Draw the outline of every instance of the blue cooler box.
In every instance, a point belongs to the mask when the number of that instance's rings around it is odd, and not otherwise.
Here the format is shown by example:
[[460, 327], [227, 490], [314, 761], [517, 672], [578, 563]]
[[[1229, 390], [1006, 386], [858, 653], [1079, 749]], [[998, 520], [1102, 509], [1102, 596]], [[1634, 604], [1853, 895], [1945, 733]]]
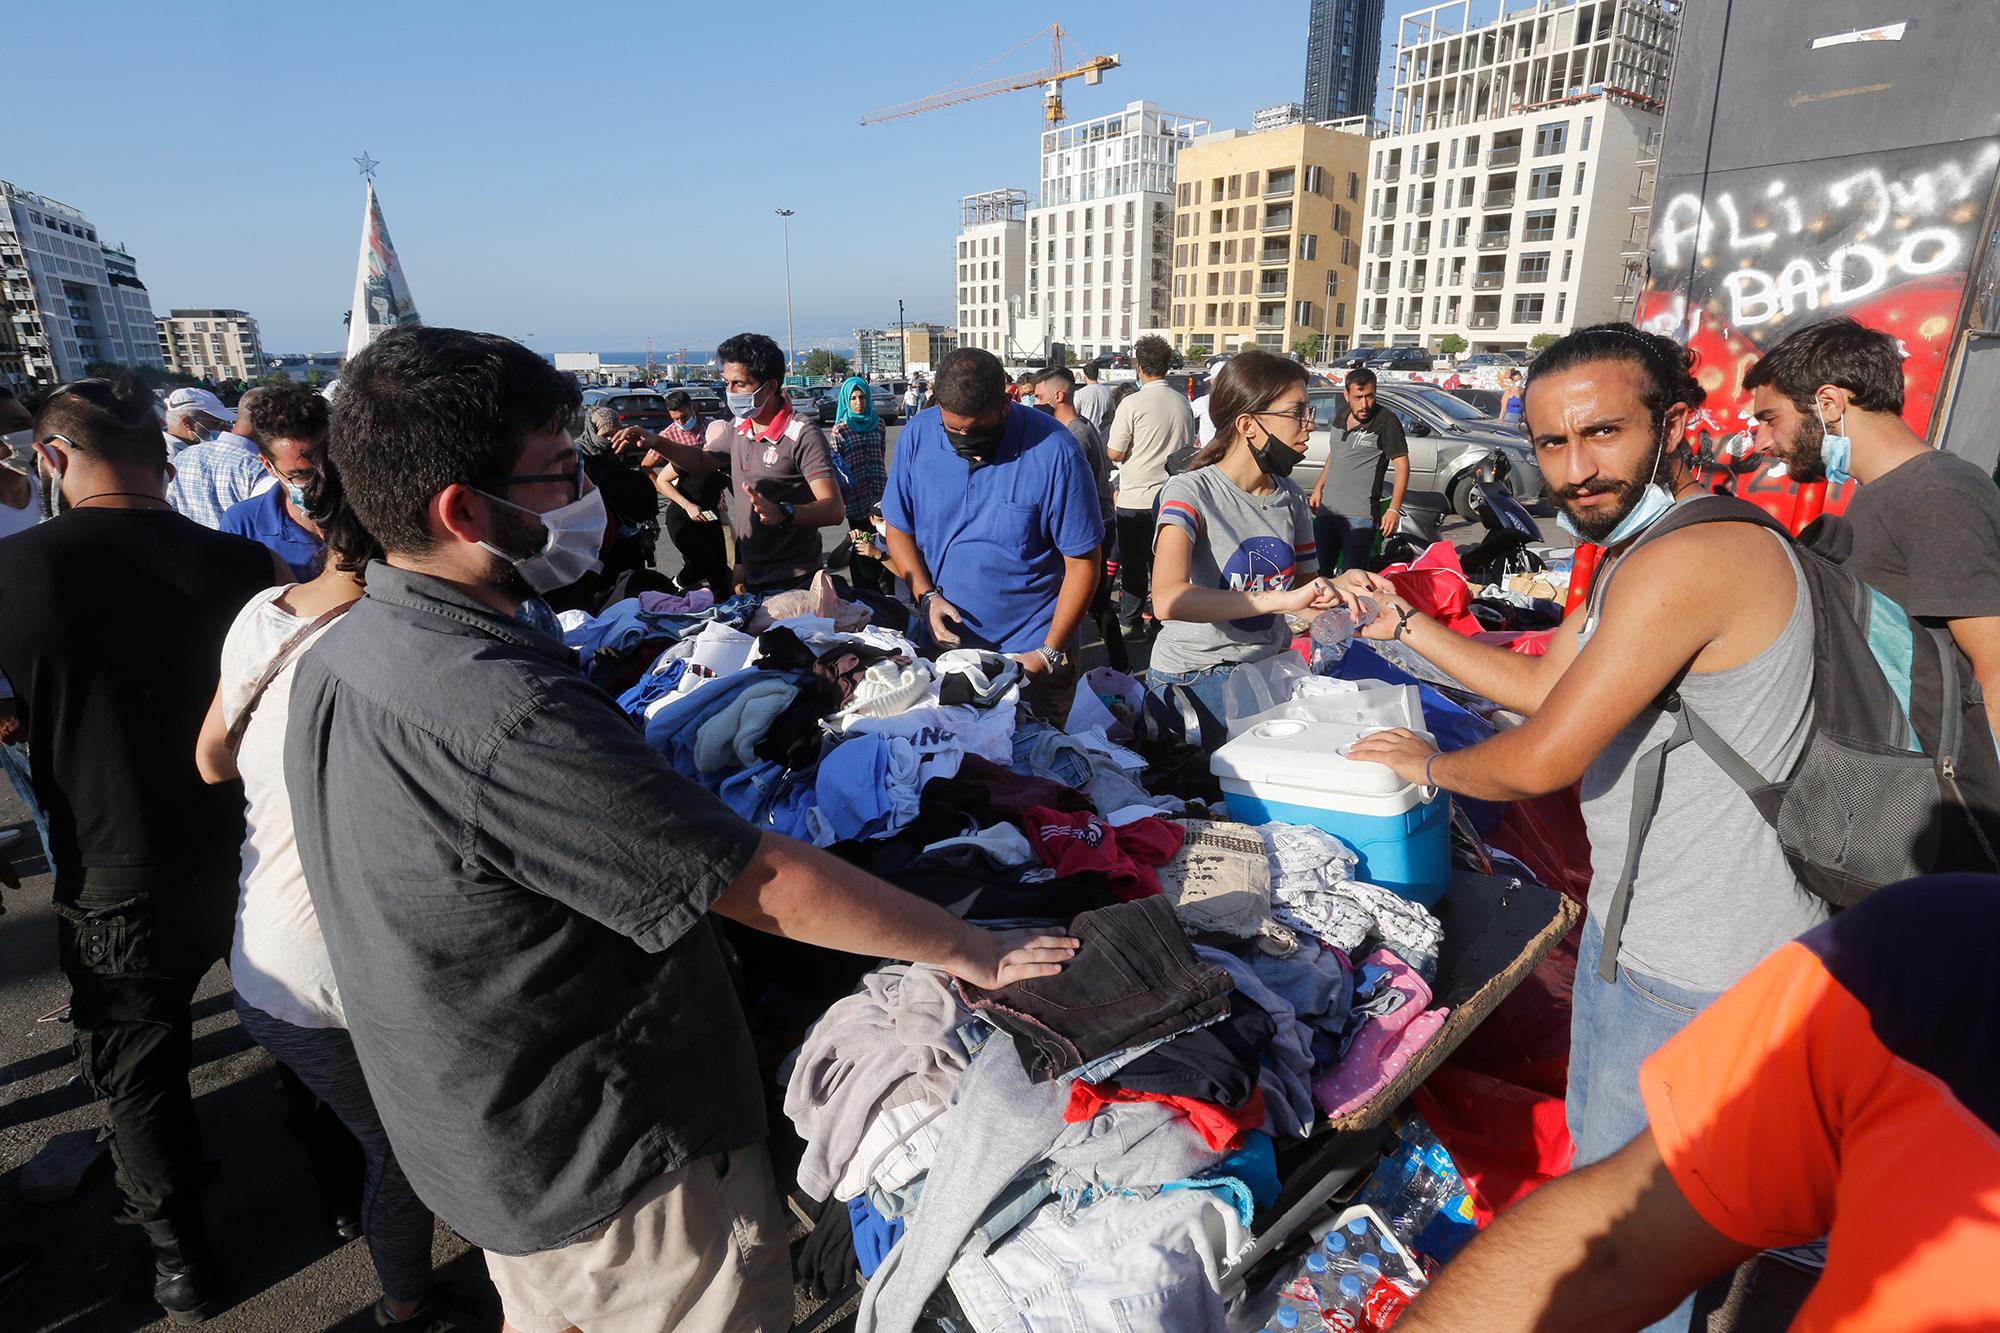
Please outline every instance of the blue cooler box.
[[1429, 907], [1442, 897], [1451, 882], [1449, 796], [1408, 783], [1384, 765], [1350, 760], [1340, 752], [1373, 728], [1293, 717], [1266, 716], [1218, 749], [1211, 758], [1211, 770], [1220, 782], [1231, 819], [1250, 824], [1278, 822], [1316, 826], [1340, 839], [1360, 857], [1357, 877]]

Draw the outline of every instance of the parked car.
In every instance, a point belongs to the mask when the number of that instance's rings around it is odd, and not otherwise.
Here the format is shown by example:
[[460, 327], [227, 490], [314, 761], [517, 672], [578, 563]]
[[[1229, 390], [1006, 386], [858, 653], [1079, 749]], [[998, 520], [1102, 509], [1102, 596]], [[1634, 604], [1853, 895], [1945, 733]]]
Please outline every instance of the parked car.
[[1461, 372], [1487, 370], [1498, 372], [1518, 368], [1520, 364], [1509, 352], [1481, 352], [1461, 358], [1455, 364], [1455, 368]]
[[1497, 420], [1501, 415], [1504, 405], [1504, 396], [1499, 390], [1470, 387], [1462, 387], [1442, 390], [1446, 393], [1471, 405], [1487, 416]]
[[784, 391], [791, 403], [793, 411], [804, 419], [810, 421], [819, 421], [820, 399], [812, 390], [799, 386], [785, 386]]
[[663, 396], [650, 389], [615, 389], [593, 389], [584, 391], [578, 419], [573, 425], [573, 433], [581, 435], [585, 416], [596, 407], [607, 407], [616, 415], [618, 427], [641, 426], [656, 433], [670, 424]]
[[[1378, 409], [1391, 410], [1403, 425], [1408, 443], [1411, 472], [1408, 495], [1414, 504], [1450, 509], [1469, 521], [1477, 516], [1471, 499], [1475, 486], [1473, 467], [1496, 448], [1506, 454], [1511, 468], [1506, 485], [1525, 506], [1541, 501], [1546, 485], [1532, 448], [1514, 427], [1503, 425], [1457, 397], [1426, 384], [1382, 383], [1377, 390]], [[1344, 408], [1344, 397], [1337, 392], [1312, 390], [1308, 392], [1315, 414], [1315, 427], [1297, 472], [1314, 475], [1323, 469], [1331, 442], [1331, 430]], [[1312, 482], [1301, 478], [1300, 484], [1310, 492]]]
[[1343, 371], [1356, 368], [1364, 364], [1372, 357], [1388, 349], [1378, 346], [1355, 347], [1331, 359], [1328, 364], [1331, 368]]
[[1383, 349], [1370, 357], [1364, 364], [1375, 371], [1430, 372], [1434, 367], [1434, 360], [1429, 351], [1421, 347], [1407, 346], [1396, 346]]

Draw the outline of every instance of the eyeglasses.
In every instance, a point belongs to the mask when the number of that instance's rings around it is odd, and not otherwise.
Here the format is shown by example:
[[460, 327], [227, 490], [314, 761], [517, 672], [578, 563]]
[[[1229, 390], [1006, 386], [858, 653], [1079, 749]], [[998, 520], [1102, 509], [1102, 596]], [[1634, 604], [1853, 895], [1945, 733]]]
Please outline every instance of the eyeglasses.
[[1296, 421], [1301, 424], [1312, 424], [1315, 419], [1315, 411], [1309, 403], [1293, 410], [1263, 410], [1249, 413], [1254, 416], [1273, 416]]
[[583, 473], [580, 464], [576, 469], [566, 472], [539, 474], [515, 474], [492, 478], [476, 479], [470, 483], [477, 489], [485, 491], [504, 490], [515, 486], [554, 483], [562, 483], [569, 486], [572, 501], [580, 498]]

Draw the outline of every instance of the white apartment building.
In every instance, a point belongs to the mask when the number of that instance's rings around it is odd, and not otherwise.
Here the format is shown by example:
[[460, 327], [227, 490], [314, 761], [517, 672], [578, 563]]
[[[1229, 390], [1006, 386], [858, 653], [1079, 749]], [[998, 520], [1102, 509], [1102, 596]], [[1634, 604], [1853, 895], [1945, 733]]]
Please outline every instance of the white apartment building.
[[1207, 121], [1162, 112], [1150, 101], [1134, 101], [1122, 111], [1042, 132], [1040, 205], [1027, 210], [1027, 288], [1025, 324], [1036, 332], [1018, 336], [1026, 355], [1046, 355], [1049, 343], [1063, 343], [1075, 358], [1125, 350], [1143, 333], [1169, 331], [1175, 168], [1180, 149], [1210, 128]]
[[1553, 334], [1618, 316], [1641, 155], [1657, 136], [1679, 19], [1673, 0], [1536, 0], [1478, 28], [1471, 25], [1470, 0], [1454, 0], [1403, 18], [1388, 133], [1372, 144], [1358, 343], [1435, 346], [1446, 334], [1458, 334], [1474, 350], [1525, 347], [1537, 334]]
[[218, 382], [231, 379], [248, 380], [265, 374], [265, 360], [256, 320], [242, 310], [214, 308], [175, 309], [157, 321], [158, 348], [168, 370]]
[[149, 298], [128, 252], [103, 245], [94, 226], [79, 210], [0, 180], [0, 315], [9, 321], [27, 379], [51, 383], [81, 377], [91, 363], [105, 361], [132, 367], [160, 365]]
[[956, 244], [957, 325], [959, 345], [991, 351], [1004, 362], [1012, 362], [1010, 343], [1023, 308], [1026, 289], [1027, 192], [1019, 189], [998, 189], [964, 197], [961, 204], [961, 225]]

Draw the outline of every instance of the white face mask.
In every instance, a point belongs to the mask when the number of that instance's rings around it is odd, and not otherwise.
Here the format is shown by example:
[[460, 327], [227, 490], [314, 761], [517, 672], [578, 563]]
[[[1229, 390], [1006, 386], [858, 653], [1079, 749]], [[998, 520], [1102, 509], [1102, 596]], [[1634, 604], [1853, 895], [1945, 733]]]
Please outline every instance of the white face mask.
[[62, 490], [62, 485], [66, 468], [66, 457], [42, 445], [39, 451], [41, 491], [41, 508], [45, 519], [52, 518], [63, 512], [66, 506]]
[[543, 549], [525, 557], [515, 555], [482, 540], [480, 547], [509, 563], [537, 594], [546, 594], [567, 587], [602, 568], [601, 554], [608, 518], [601, 491], [591, 489], [572, 502], [548, 512], [536, 512], [489, 495], [485, 498], [539, 519], [548, 533]]

